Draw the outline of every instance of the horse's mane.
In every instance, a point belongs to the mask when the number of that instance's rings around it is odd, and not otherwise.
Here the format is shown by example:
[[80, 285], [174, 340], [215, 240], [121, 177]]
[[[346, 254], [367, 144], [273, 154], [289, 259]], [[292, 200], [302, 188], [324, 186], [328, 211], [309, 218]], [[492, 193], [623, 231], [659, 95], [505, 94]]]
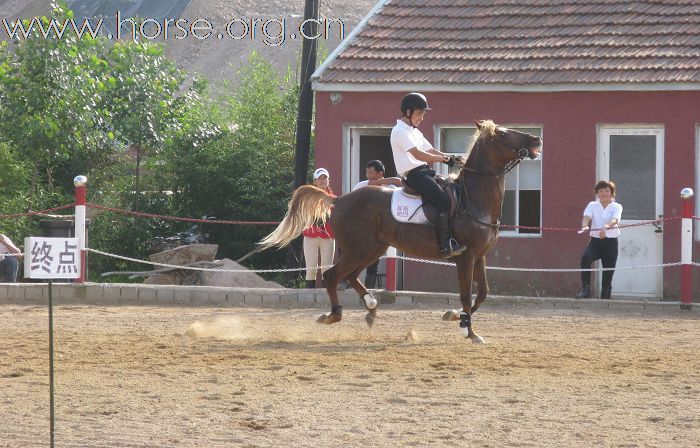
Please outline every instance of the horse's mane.
[[492, 120], [484, 120], [480, 122], [481, 126], [481, 129], [476, 129], [467, 147], [469, 151], [469, 155], [467, 160], [471, 159], [474, 153], [473, 148], [480, 140], [484, 140], [494, 136], [497, 126]]

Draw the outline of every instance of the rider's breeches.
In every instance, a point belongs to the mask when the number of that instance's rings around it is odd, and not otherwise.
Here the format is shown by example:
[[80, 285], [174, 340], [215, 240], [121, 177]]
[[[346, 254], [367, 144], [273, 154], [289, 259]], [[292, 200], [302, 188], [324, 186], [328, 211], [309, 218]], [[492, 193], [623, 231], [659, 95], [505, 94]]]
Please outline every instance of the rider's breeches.
[[[306, 263], [306, 280], [316, 280], [316, 272], [319, 266], [328, 266], [321, 269], [322, 273], [329, 269], [333, 262], [333, 258], [335, 250], [335, 240], [330, 238], [310, 237], [304, 236], [303, 243], [304, 255]], [[320, 252], [320, 265], [318, 261]]]
[[439, 213], [445, 213], [449, 212], [450, 206], [450, 201], [448, 195], [444, 192], [435, 179], [435, 171], [426, 165], [410, 170], [406, 175], [406, 181], [410, 187], [420, 192], [424, 199], [434, 205]]

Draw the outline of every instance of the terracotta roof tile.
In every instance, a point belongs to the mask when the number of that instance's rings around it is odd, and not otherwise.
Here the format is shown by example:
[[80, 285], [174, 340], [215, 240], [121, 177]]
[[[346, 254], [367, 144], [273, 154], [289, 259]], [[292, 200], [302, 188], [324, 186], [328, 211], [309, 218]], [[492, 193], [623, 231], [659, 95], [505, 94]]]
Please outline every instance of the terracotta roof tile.
[[394, 83], [491, 84], [526, 85], [530, 84], [661, 83], [700, 83], [700, 0], [390, 0], [372, 17], [343, 51], [325, 67], [316, 81], [320, 83], [344, 83], [371, 84]]

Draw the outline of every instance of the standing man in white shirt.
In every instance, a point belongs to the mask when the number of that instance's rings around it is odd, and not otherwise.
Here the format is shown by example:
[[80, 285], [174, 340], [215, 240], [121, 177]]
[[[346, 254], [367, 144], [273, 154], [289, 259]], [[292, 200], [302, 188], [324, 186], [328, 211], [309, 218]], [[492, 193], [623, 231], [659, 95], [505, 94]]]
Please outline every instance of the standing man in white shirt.
[[[381, 186], [386, 188], [395, 189], [401, 185], [400, 178], [395, 177], [387, 178], [384, 177], [385, 171], [385, 165], [379, 160], [371, 160], [366, 165], [366, 176], [367, 180], [359, 182], [353, 187], [353, 191], [357, 189], [370, 185], [374, 185]], [[366, 268], [366, 271], [364, 284], [367, 289], [375, 289], [379, 262], [379, 258], [378, 260]]]
[[0, 282], [16, 283], [19, 264], [19, 259], [22, 259], [22, 251], [12, 242], [10, 238], [3, 234], [0, 234]]
[[[615, 199], [616, 186], [614, 182], [606, 180], [601, 180], [596, 185], [594, 190], [598, 199], [589, 203], [584, 211], [580, 233], [589, 232], [590, 240], [581, 257], [581, 269], [590, 269], [592, 262], [600, 259], [604, 268], [615, 268], [618, 255], [618, 238], [621, 233], [618, 226], [621, 219], [623, 208]], [[614, 270], [605, 270], [602, 275], [601, 299], [610, 299], [612, 288], [611, 284]], [[590, 282], [591, 278], [591, 271], [581, 271], [582, 289], [577, 295], [577, 299], [590, 298], [591, 294]]]
[[407, 184], [412, 188], [420, 192], [423, 198], [435, 206], [439, 212], [436, 224], [436, 233], [440, 249], [441, 256], [446, 259], [461, 254], [466, 248], [453, 239], [450, 232], [449, 217], [450, 200], [448, 196], [439, 185], [435, 179], [436, 173], [428, 164], [441, 162], [452, 166], [456, 163], [463, 163], [460, 157], [451, 156], [435, 149], [416, 127], [422, 122], [427, 110], [431, 110], [425, 96], [419, 93], [411, 93], [404, 96], [401, 103], [401, 111], [402, 115], [392, 130], [390, 141], [397, 171], [400, 176], [404, 176]]

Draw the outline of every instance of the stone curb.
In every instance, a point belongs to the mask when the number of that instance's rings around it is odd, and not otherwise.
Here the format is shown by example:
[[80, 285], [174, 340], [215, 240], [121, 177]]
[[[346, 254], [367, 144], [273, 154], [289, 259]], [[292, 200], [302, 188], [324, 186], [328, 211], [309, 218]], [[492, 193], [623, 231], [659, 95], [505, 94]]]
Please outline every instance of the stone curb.
[[[218, 287], [100, 283], [54, 283], [53, 296], [55, 304], [76, 304], [109, 306], [124, 305], [163, 306], [230, 306], [324, 308], [330, 306], [326, 290], [315, 289], [232, 288]], [[681, 310], [681, 302], [673, 301], [576, 299], [551, 297], [543, 298], [512, 296], [490, 296], [482, 307], [486, 310], [513, 311], [523, 310], [579, 310], [608, 313], [623, 312], [635, 312], [647, 314], [676, 314], [691, 317], [700, 317], [700, 303], [692, 303], [689, 309]], [[391, 292], [377, 289], [374, 293], [381, 305], [399, 308], [436, 308], [441, 309], [460, 308], [459, 294], [403, 291]], [[36, 283], [0, 284], [0, 304], [37, 305], [45, 304], [48, 299], [48, 284]], [[341, 305], [348, 308], [362, 308], [363, 304], [354, 290], [337, 291]]]

